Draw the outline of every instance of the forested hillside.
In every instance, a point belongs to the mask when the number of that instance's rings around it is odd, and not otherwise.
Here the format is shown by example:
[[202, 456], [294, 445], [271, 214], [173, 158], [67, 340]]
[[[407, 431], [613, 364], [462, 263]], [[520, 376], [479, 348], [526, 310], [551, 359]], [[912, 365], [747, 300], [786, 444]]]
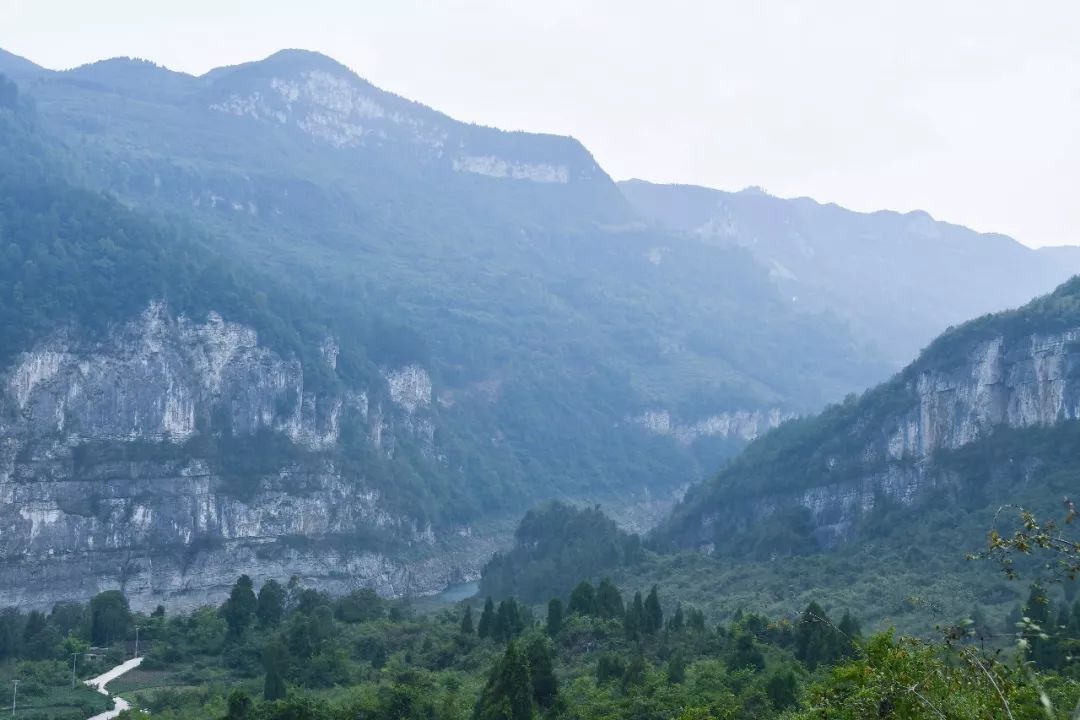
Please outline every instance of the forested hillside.
[[[132, 599], [140, 605], [180, 593], [186, 607], [225, 591], [225, 569], [235, 562], [261, 563], [280, 577], [292, 572], [344, 591], [349, 583], [371, 584], [384, 593], [431, 592], [476, 575], [522, 511], [542, 500], [605, 501], [628, 526], [646, 527], [665, 511], [680, 488], [780, 420], [868, 383], [885, 369], [875, 351], [828, 313], [808, 313], [788, 302], [748, 252], [692, 244], [643, 226], [588, 151], [574, 140], [470, 126], [378, 89], [323, 55], [288, 50], [261, 61], [192, 77], [137, 60], [113, 59], [58, 74], [5, 54], [0, 63], [20, 84], [6, 83], [4, 231], [8, 289], [4, 304], [7, 405], [15, 418], [6, 468], [36, 503], [34, 513], [7, 517], [3, 543], [20, 560], [5, 563], [12, 602], [43, 602], [45, 589], [76, 600], [103, 581], [139, 587]], [[209, 497], [210, 513], [191, 511], [192, 497]]]
[[[109, 685], [136, 707], [123, 718], [264, 720], [401, 719], [661, 718], [802, 719], [843, 717], [1065, 718], [1079, 696], [1066, 655], [1080, 631], [1080, 603], [1062, 608], [1059, 628], [1041, 589], [1033, 590], [1025, 606], [1026, 621], [996, 640], [993, 627], [969, 620], [945, 630], [946, 641], [930, 642], [883, 633], [864, 636], [855, 616], [810, 603], [796, 615], [774, 618], [747, 612], [717, 625], [696, 608], [672, 602], [663, 586], [625, 596], [606, 579], [597, 587], [584, 580], [569, 593], [553, 597], [539, 613], [511, 598], [479, 607], [468, 603], [420, 614], [406, 602], [385, 600], [369, 590], [332, 598], [295, 581], [257, 583], [245, 575], [236, 580], [225, 603], [180, 616], [160, 607], [148, 614], [132, 614], [122, 593], [101, 592], [87, 604], [61, 604], [48, 613], [0, 612], [0, 676], [14, 673], [23, 680], [18, 710], [23, 717], [80, 718], [100, 707], [103, 697], [88, 690], [68, 689], [69, 673], [84, 678], [125, 659], [135, 648], [132, 635], [138, 626], [142, 665]], [[986, 645], [1017, 642], [1018, 662], [986, 652]], [[73, 653], [86, 654], [92, 643], [94, 652], [67, 668], [59, 661]]]
[[[660, 223], [628, 199], [576, 139], [475, 127], [378, 88], [317, 52], [283, 51], [263, 60], [192, 76], [123, 57], [56, 73], [5, 53], [0, 66], [19, 82], [2, 86], [5, 157], [3, 317], [5, 376], [5, 469], [19, 498], [33, 498], [32, 512], [4, 514], [6, 601], [42, 605], [56, 594], [75, 601], [105, 583], [128, 589], [137, 608], [171, 597], [187, 609], [222, 595], [237, 562], [343, 593], [363, 584], [390, 595], [426, 593], [476, 578], [488, 557], [509, 544], [511, 523], [530, 507], [549, 499], [604, 505], [624, 527], [642, 530], [664, 515], [679, 494], [768, 430], [882, 379], [893, 365], [892, 352], [834, 302], [803, 302], [750, 243], [704, 241], [676, 223]], [[839, 243], [891, 247], [906, 242], [892, 215], [821, 227]], [[749, 545], [757, 557], [830, 538], [798, 511]], [[499, 593], [535, 583], [505, 567]], [[963, 253], [1008, 242], [964, 234]], [[893, 267], [859, 281], [871, 283], [895, 270], [913, 284], [920, 273]], [[1004, 305], [1013, 297], [980, 292], [980, 303]], [[832, 535], [848, 533], [846, 514]]]

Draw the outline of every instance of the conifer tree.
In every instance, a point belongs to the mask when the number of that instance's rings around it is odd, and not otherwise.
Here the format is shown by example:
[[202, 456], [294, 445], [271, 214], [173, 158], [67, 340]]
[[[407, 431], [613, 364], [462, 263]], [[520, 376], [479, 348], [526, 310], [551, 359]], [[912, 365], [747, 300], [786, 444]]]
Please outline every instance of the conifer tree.
[[549, 601], [548, 608], [546, 631], [549, 636], [554, 637], [558, 635], [562, 628], [563, 618], [563, 605], [561, 599], [557, 598], [553, 598]]
[[263, 655], [263, 662], [265, 671], [264, 688], [264, 699], [270, 701], [286, 697], [286, 689], [285, 678], [288, 674], [289, 664], [289, 656], [287, 648], [280, 640], [273, 640], [267, 645]]
[[622, 618], [625, 612], [622, 596], [615, 584], [608, 578], [604, 578], [596, 589], [596, 613], [599, 617], [607, 619], [615, 619]]
[[728, 666], [734, 670], [745, 669], [762, 670], [765, 666], [764, 657], [753, 636], [741, 628], [737, 630], [727, 661]]
[[254, 618], [258, 605], [251, 578], [245, 574], [239, 577], [232, 589], [229, 598], [222, 607], [222, 612], [227, 624], [230, 637], [235, 638], [242, 636]]
[[686, 663], [684, 655], [681, 649], [676, 649], [669, 659], [667, 670], [668, 683], [673, 684], [680, 684], [685, 681], [686, 673]]
[[503, 656], [495, 666], [481, 695], [474, 712], [474, 720], [531, 720], [534, 716], [534, 696], [528, 659], [525, 653], [520, 649], [515, 641], [510, 641]]
[[800, 618], [795, 634], [795, 655], [812, 671], [820, 665], [829, 665], [835, 663], [847, 655], [847, 643], [839, 631], [832, 624], [824, 610], [815, 602], [811, 602]]
[[623, 692], [627, 692], [630, 688], [643, 685], [647, 676], [648, 666], [641, 648], [639, 647], [632, 660], [626, 667], [622, 680], [622, 686]]
[[624, 618], [624, 630], [627, 638], [631, 640], [635, 640], [639, 639], [642, 629], [645, 611], [640, 591], [635, 593], [633, 602], [627, 606]]
[[677, 605], [676, 610], [671, 619], [669, 620], [668, 625], [669, 629], [673, 632], [679, 632], [684, 628], [685, 622], [685, 618], [681, 604], [681, 603]]
[[492, 631], [492, 637], [501, 642], [507, 642], [521, 633], [524, 628], [524, 615], [521, 607], [514, 598], [508, 598], [499, 603]]
[[663, 614], [660, 602], [658, 598], [658, 593], [657, 586], [653, 585], [644, 603], [644, 613], [642, 621], [642, 630], [647, 634], [654, 634], [660, 630], [663, 626]]
[[474, 628], [471, 605], [467, 605], [461, 622], [460, 632], [464, 635], [472, 635], [474, 632]]
[[548, 641], [543, 636], [535, 635], [527, 645], [526, 650], [533, 689], [533, 696], [539, 706], [543, 708], [548, 708], [553, 704], [558, 692], [558, 682], [554, 672], [552, 654]]
[[592, 615], [596, 613], [597, 605], [595, 588], [587, 581], [583, 581], [575, 587], [570, 596], [568, 611], [571, 613], [575, 613], [583, 615]]
[[259, 625], [264, 628], [275, 627], [280, 623], [284, 612], [285, 590], [276, 580], [271, 579], [265, 582], [258, 593], [256, 615]]
[[486, 601], [477, 627], [478, 635], [482, 640], [492, 636], [494, 630], [495, 618], [495, 607], [492, 598], [489, 596]]

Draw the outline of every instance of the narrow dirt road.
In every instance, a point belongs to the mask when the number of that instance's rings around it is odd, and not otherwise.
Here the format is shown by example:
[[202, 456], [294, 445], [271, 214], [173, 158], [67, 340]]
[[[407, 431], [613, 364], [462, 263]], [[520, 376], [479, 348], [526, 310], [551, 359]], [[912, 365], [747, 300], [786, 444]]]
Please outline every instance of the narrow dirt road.
[[[86, 680], [85, 684], [92, 687], [104, 695], [111, 695], [106, 687], [108, 683], [142, 664], [143, 657], [138, 657], [127, 661], [94, 678]], [[114, 708], [89, 718], [89, 720], [111, 720], [116, 717], [122, 712], [130, 708], [130, 703], [117, 696], [113, 696]]]

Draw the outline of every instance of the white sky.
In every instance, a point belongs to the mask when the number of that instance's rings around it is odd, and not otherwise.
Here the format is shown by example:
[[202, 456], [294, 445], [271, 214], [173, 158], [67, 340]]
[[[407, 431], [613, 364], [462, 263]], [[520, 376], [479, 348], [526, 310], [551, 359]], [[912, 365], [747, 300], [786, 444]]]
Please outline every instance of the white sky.
[[613, 177], [700, 184], [731, 190], [757, 184], [780, 196], [806, 195], [861, 210], [922, 208], [943, 219], [1012, 235], [1029, 245], [1080, 243], [1080, 2], [1073, 0], [822, 0], [811, 3], [780, 0], [349, 0], [0, 0], [0, 47], [55, 69], [118, 55], [137, 56], [192, 73], [265, 56], [283, 47], [301, 47], [329, 54], [383, 88], [425, 103], [457, 118], [500, 127], [572, 135], [582, 140]]

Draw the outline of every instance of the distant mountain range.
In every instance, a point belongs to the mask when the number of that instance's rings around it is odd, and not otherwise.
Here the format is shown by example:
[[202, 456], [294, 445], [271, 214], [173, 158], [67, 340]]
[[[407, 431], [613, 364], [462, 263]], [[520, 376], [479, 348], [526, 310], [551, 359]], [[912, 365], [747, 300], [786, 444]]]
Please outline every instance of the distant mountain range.
[[964, 227], [935, 220], [923, 212], [898, 213], [889, 211], [857, 213], [832, 204], [823, 205], [809, 198], [779, 199], [755, 188], [733, 193], [687, 185], [659, 185], [633, 180], [619, 184], [622, 192], [640, 214], [658, 226], [710, 245], [745, 247], [767, 269], [776, 286], [809, 309], [831, 311], [846, 320], [860, 337], [868, 338], [899, 366], [947, 327], [995, 310], [1022, 305], [1080, 270], [1080, 247], [1032, 249], [1005, 235], [978, 233]]
[[880, 380], [948, 324], [1046, 292], [1072, 273], [1074, 252], [1033, 252], [1001, 236], [982, 236], [916, 215], [861, 215], [807, 201], [613, 182], [577, 140], [473, 126], [379, 89], [324, 55], [285, 50], [264, 60], [192, 77], [139, 60], [113, 59], [58, 73], [0, 52], [0, 72], [16, 81], [19, 99], [0, 110], [5, 195], [0, 197], [4, 261], [0, 301], [6, 332], [0, 474], [14, 480], [0, 515], [0, 605], [85, 596], [91, 589], [121, 585], [136, 603], [151, 604], [164, 595], [195, 605], [225, 593], [239, 564], [262, 576], [301, 574], [308, 583], [336, 589], [372, 584], [387, 594], [431, 592], [477, 574], [513, 517], [543, 498], [606, 503], [630, 526], [645, 527], [675, 496], [766, 430]]

